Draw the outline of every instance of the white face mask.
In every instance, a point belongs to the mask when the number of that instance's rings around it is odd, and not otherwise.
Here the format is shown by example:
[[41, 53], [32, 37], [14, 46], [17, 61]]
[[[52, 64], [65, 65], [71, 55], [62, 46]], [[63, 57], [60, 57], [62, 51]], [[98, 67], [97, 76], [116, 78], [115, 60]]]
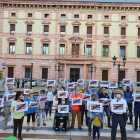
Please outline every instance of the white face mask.
[[116, 94], [116, 98], [119, 98], [117, 99], [121, 98], [121, 94]]
[[65, 104], [65, 101], [62, 101], [62, 104]]

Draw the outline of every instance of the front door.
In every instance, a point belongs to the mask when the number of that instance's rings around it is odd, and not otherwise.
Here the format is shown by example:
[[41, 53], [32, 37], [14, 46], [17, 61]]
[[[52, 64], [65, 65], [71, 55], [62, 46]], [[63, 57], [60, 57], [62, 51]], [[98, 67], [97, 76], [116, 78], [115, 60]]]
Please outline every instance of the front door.
[[74, 45], [76, 44], [72, 44], [72, 55], [79, 55], [79, 44]]
[[80, 77], [79, 78], [80, 74], [80, 68], [70, 68], [70, 82], [77, 82], [77, 81]]
[[8, 67], [8, 78], [13, 78], [14, 68], [15, 67]]

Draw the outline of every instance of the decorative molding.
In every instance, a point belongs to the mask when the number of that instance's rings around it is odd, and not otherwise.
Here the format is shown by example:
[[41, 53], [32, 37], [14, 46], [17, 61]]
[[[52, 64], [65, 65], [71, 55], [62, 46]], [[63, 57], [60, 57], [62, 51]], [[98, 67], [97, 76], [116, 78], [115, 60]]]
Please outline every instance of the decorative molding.
[[70, 23], [73, 25], [81, 25], [81, 23], [77, 21]]
[[139, 45], [140, 45], [140, 41], [138, 41], [134, 44]]
[[58, 24], [63, 25], [67, 25], [69, 23], [65, 22], [58, 22]]
[[25, 21], [26, 24], [34, 24], [34, 22], [30, 20]]
[[125, 40], [122, 40], [117, 43], [119, 44], [128, 44], [129, 42]]
[[127, 27], [129, 25], [126, 23], [122, 23], [118, 25], [122, 27]]
[[136, 25], [136, 27], [140, 27], [140, 23]]
[[[77, 37], [76, 40], [80, 40], [79, 41], [84, 39], [80, 38], [82, 37]], [[75, 42], [75, 37], [71, 37], [71, 38], [68, 39], [70, 40], [74, 40]]]
[[57, 42], [65, 42], [63, 43], [68, 42], [66, 40], [62, 38], [63, 39], [61, 39]]
[[100, 67], [100, 69], [107, 70], [112, 69], [109, 67]]
[[17, 41], [17, 39], [13, 37], [10, 37], [6, 39], [9, 41], [10, 42], [11, 41], [15, 41], [13, 42]]
[[112, 24], [108, 22], [104, 23], [103, 22], [102, 26], [111, 26]]
[[31, 42], [35, 40], [29, 37], [26, 37], [28, 38], [22, 39], [26, 42]]
[[85, 41], [86, 44], [91, 43], [95, 42], [94, 41], [90, 39], [89, 39]]
[[100, 42], [103, 44], [110, 44], [112, 42], [108, 40], [104, 40]]
[[51, 22], [49, 21], [43, 21], [42, 24], [51, 24]]
[[48, 42], [48, 43], [52, 41], [48, 38], [44, 38], [39, 41], [44, 42]]
[[76, 37], [72, 37], [68, 39], [71, 41], [69, 42], [74, 43], [82, 43], [83, 39], [80, 37], [74, 38]]
[[9, 20], [8, 23], [17, 23], [17, 21], [15, 20]]
[[88, 22], [84, 24], [90, 26], [92, 25], [92, 26], [96, 23], [91, 22]]

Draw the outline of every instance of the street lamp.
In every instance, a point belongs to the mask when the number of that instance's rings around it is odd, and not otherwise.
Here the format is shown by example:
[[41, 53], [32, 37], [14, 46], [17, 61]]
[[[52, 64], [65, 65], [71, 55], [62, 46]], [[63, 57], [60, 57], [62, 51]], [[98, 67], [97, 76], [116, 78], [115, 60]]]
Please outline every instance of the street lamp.
[[33, 67], [33, 63], [31, 63], [31, 72], [30, 85], [30, 89], [32, 89], [32, 75]]
[[[93, 67], [93, 63], [92, 61], [91, 66], [86, 67], [88, 68], [88, 72], [91, 72], [91, 81], [92, 79], [92, 73], [95, 72], [96, 72], [97, 67], [95, 67], [97, 66]], [[93, 69], [94, 69], [94, 70], [93, 71]]]
[[60, 71], [63, 71], [64, 70], [64, 66], [61, 66], [59, 61], [57, 66], [56, 64], [55, 67], [55, 71], [58, 71], [58, 81], [60, 77]]
[[116, 64], [116, 61], [117, 59], [114, 55], [113, 60], [113, 66], [118, 65], [118, 86], [119, 88], [119, 84], [120, 78], [119, 80], [120, 76], [120, 66], [124, 66], [125, 66], [126, 62], [126, 60], [125, 55], [122, 60], [123, 60], [123, 65], [120, 64], [120, 61], [119, 64]]

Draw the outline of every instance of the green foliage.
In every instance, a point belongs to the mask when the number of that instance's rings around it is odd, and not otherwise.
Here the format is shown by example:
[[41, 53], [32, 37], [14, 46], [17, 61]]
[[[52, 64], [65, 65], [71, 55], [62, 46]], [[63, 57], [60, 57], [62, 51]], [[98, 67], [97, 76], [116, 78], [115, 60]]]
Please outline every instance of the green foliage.
[[0, 71], [0, 81], [3, 77], [3, 71]]

